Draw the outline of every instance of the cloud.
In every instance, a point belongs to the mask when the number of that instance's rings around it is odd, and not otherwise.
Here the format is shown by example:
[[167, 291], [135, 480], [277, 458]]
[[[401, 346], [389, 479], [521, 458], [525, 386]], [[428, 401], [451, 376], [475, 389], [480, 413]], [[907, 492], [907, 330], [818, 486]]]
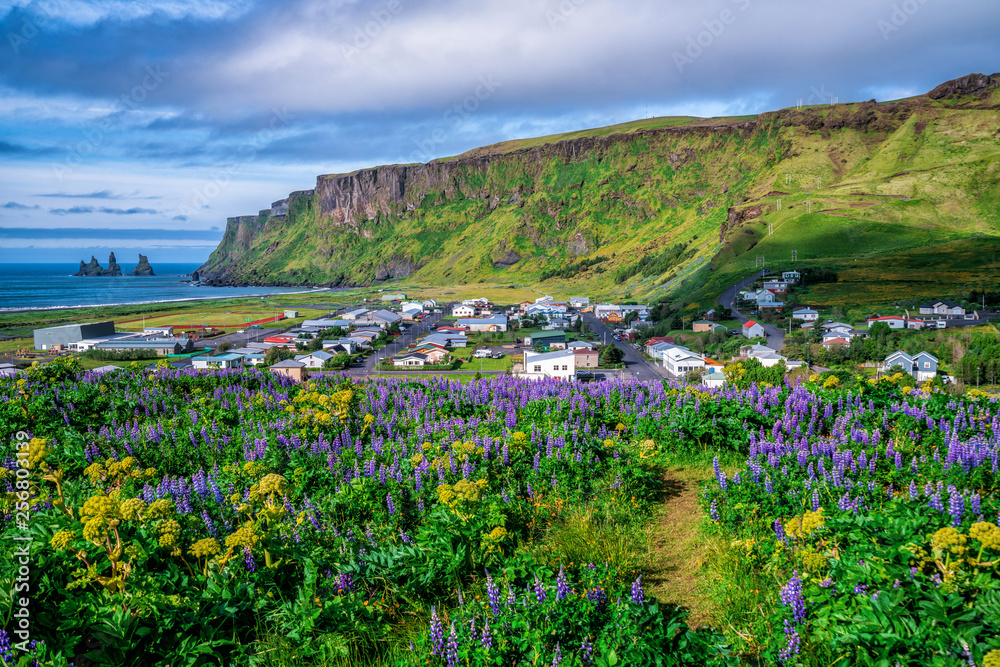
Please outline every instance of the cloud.
[[25, 210], [32, 210], [41, 208], [37, 205], [31, 206], [26, 205], [13, 201], [9, 201], [1, 207], [6, 209]]
[[124, 199], [124, 195], [117, 195], [109, 190], [101, 190], [88, 193], [82, 193], [78, 194], [61, 192], [40, 194], [34, 195], [39, 197], [58, 198], [79, 198], [102, 199]]
[[116, 215], [156, 214], [160, 214], [160, 211], [136, 207], [126, 209], [102, 207], [97, 210], [102, 213]]
[[49, 209], [50, 213], [55, 215], [84, 214], [93, 213], [95, 209], [93, 207], [81, 206], [75, 206], [68, 209], [60, 208]]
[[[188, 217], [184, 215], [177, 215], [172, 218], [172, 220], [179, 221], [187, 221]], [[212, 229], [217, 229], [213, 227]]]
[[175, 237], [174, 242], [219, 241], [223, 235], [217, 230], [182, 230], [158, 228], [137, 229], [133, 228], [118, 229], [102, 228], [62, 227], [39, 228], [17, 227], [0, 227], [0, 238], [7, 240], [14, 239], [30, 240], [39, 244], [43, 244], [54, 239], [59, 240], [100, 238], [111, 239], [129, 238], [135, 240], [165, 239]]

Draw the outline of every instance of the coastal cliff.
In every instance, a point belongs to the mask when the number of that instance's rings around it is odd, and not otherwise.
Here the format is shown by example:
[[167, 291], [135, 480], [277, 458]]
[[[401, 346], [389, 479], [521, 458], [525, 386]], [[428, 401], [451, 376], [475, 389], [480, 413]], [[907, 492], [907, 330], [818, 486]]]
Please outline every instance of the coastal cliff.
[[139, 254], [139, 261], [137, 265], [130, 275], [135, 276], [154, 276], [155, 274], [146, 256]]
[[[506, 142], [423, 164], [391, 165], [317, 177], [314, 189], [295, 192], [254, 215], [229, 218], [222, 241], [198, 272], [216, 284], [362, 285], [389, 279], [413, 278], [429, 284], [489, 282], [529, 282], [553, 276], [576, 279], [599, 290], [635, 285], [640, 294], [679, 287], [684, 281], [726, 265], [762, 240], [759, 226], [791, 214], [800, 223], [817, 210], [828, 216], [883, 216], [885, 220], [906, 221], [877, 197], [894, 196], [920, 202], [906, 210], [920, 226], [941, 196], [976, 197], [969, 185], [984, 177], [997, 144], [987, 145], [1000, 108], [995, 76], [971, 75], [937, 87], [927, 95], [889, 103], [866, 102], [787, 109], [753, 117], [712, 119], [676, 118], [654, 119], [560, 136]], [[641, 260], [679, 244], [687, 248], [670, 270], [655, 276], [641, 273]], [[907, 175], [931, 167], [943, 184], [933, 194]], [[875, 196], [872, 201], [850, 203], [837, 198], [852, 192]], [[958, 224], [974, 228], [975, 209], [962, 210]], [[961, 153], [960, 160], [944, 160], [945, 149]], [[965, 164], [962, 174], [948, 172], [956, 161]]]
[[109, 256], [108, 264], [108, 268], [104, 269], [99, 263], [93, 255], [90, 262], [85, 264], [83, 260], [80, 261], [78, 272], [72, 275], [77, 276], [96, 277], [121, 276], [122, 272], [120, 267], [116, 261], [115, 255], [112, 251]]

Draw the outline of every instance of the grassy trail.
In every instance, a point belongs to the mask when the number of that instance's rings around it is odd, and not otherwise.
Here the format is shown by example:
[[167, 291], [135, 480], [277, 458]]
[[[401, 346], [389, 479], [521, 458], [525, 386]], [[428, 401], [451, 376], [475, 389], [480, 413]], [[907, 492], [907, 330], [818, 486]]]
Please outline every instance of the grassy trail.
[[705, 516], [697, 501], [700, 484], [712, 476], [712, 467], [703, 465], [671, 465], [663, 475], [664, 502], [660, 512], [651, 525], [648, 539], [649, 561], [644, 579], [648, 591], [661, 602], [675, 604], [690, 610], [688, 621], [693, 627], [713, 624], [712, 602], [708, 595], [707, 574], [704, 570], [703, 563], [708, 551], [708, 540], [699, 528]]

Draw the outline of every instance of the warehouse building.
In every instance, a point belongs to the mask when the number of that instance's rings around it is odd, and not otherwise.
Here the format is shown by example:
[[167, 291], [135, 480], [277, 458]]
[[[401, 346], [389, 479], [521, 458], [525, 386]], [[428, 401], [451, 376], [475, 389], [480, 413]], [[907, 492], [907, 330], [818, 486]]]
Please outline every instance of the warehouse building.
[[111, 335], [115, 334], [114, 321], [105, 321], [90, 323], [65, 325], [34, 330], [34, 348], [42, 350], [62, 350], [85, 339]]

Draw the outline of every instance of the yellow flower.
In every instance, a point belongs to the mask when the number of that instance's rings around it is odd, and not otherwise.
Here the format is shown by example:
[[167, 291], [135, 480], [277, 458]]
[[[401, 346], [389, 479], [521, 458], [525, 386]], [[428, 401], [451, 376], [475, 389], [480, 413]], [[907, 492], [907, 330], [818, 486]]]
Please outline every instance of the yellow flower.
[[41, 438], [33, 438], [29, 441], [28, 452], [28, 465], [29, 469], [33, 469], [36, 465], [40, 464], [51, 454], [51, 450], [46, 445], [46, 440]]
[[1000, 649], [993, 649], [984, 655], [983, 663], [983, 667], [1000, 667]]
[[136, 520], [146, 507], [146, 503], [142, 500], [138, 498], [131, 498], [124, 501], [121, 505], [121, 514], [123, 519], [130, 520]]
[[220, 553], [221, 548], [218, 542], [213, 538], [204, 538], [194, 543], [189, 551], [190, 555], [194, 556], [198, 558], [204, 557], [209, 558]]
[[174, 514], [174, 507], [171, 499], [163, 498], [155, 501], [149, 505], [146, 513], [148, 518], [153, 519], [158, 519], [170, 517]]
[[823, 514], [823, 508], [815, 512], [807, 511], [801, 516], [794, 517], [785, 522], [785, 528], [786, 532], [790, 537], [803, 538], [807, 537], [824, 525], [825, 521]]
[[263, 477], [259, 484], [259, 492], [266, 495], [274, 493], [275, 494], [284, 495], [287, 486], [287, 482], [283, 476], [272, 473]]
[[248, 547], [252, 548], [260, 540], [260, 536], [257, 532], [253, 522], [247, 522], [233, 533], [226, 537], [225, 542], [225, 546], [229, 549], [233, 549], [237, 547]]
[[970, 527], [969, 536], [973, 539], [977, 540], [984, 548], [997, 549], [1000, 545], [1000, 527], [990, 522], [977, 522]]
[[66, 549], [72, 541], [74, 537], [74, 532], [69, 530], [64, 530], [56, 533], [50, 541], [50, 545], [57, 550]]

